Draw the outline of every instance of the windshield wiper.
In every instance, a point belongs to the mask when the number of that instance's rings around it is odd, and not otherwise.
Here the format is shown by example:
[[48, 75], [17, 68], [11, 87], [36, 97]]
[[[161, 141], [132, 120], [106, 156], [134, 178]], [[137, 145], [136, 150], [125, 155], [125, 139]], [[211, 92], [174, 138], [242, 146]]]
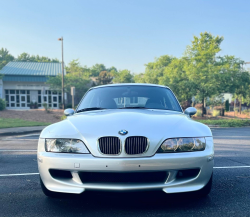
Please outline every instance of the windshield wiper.
[[118, 108], [121, 109], [148, 109], [145, 107], [121, 107], [123, 108]]
[[91, 108], [86, 108], [78, 110], [76, 113], [87, 111], [98, 110], [102, 110], [106, 108], [94, 107], [89, 107]]

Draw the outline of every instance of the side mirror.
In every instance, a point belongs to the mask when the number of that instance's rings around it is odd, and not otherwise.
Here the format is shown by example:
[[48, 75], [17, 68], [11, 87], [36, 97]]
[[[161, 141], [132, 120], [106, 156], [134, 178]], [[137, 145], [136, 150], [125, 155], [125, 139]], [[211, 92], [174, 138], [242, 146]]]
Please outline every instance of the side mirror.
[[75, 111], [74, 110], [69, 108], [69, 109], [64, 110], [64, 112], [65, 116], [69, 116], [73, 115]]
[[191, 116], [190, 117], [196, 114], [197, 113], [197, 109], [193, 107], [190, 107], [186, 109], [184, 113], [187, 115]]

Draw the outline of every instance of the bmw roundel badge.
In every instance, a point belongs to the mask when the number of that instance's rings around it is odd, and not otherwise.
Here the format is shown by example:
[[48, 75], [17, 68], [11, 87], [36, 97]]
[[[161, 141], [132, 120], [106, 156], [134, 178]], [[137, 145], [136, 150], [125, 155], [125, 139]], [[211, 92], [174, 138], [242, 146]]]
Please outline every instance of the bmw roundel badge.
[[126, 130], [120, 130], [118, 133], [121, 135], [125, 135], [129, 132]]

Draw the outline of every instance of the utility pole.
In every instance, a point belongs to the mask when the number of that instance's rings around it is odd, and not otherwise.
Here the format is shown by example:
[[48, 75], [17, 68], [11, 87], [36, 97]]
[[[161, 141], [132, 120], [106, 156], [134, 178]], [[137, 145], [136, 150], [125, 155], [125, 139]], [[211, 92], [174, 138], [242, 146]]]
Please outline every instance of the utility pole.
[[62, 49], [61, 47], [62, 51], [62, 108], [64, 111], [65, 105], [65, 104], [64, 100], [65, 102], [64, 97], [64, 68], [63, 53], [63, 37], [59, 38], [58, 40], [62, 42], [61, 45]]

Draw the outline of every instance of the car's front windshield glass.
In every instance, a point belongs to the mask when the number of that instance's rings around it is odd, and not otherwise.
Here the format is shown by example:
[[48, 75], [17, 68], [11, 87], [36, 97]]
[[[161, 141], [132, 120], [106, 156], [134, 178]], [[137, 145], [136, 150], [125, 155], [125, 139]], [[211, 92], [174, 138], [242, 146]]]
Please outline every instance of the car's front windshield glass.
[[151, 86], [129, 85], [125, 85], [123, 86], [111, 86], [96, 88], [89, 91], [85, 96], [77, 108], [77, 112], [92, 110], [103, 109], [122, 109], [126, 108], [131, 109], [136, 108], [147, 109], [151, 109], [172, 110], [182, 112], [182, 111], [177, 100], [173, 94], [168, 88]]

